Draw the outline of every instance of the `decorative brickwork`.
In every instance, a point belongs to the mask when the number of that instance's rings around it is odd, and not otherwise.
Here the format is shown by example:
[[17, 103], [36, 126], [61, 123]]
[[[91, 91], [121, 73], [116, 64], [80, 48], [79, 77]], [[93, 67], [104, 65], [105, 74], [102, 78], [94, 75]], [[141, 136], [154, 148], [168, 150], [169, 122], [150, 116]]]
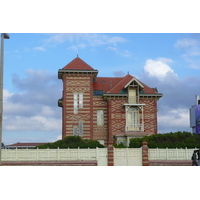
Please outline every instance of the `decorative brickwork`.
[[108, 166], [114, 166], [114, 147], [112, 145], [108, 145]]
[[[79, 126], [80, 122], [83, 124], [81, 136], [86, 139], [103, 140], [105, 146], [118, 142], [118, 137], [126, 141], [127, 145], [130, 138], [136, 136], [134, 135], [141, 136], [148, 135], [157, 133], [157, 101], [162, 95], [162, 94], [144, 84], [129, 74], [124, 77], [111, 77], [113, 78], [105, 77], [97, 77], [98, 71], [94, 69], [82, 60], [77, 57], [63, 68], [58, 71], [58, 78], [63, 80], [63, 94], [62, 99], [59, 100], [59, 106], [62, 107], [62, 137], [64, 137], [75, 134], [73, 133], [79, 134]], [[83, 96], [82, 102], [83, 106], [79, 107], [77, 101], [75, 93], [80, 94]], [[97, 113], [103, 113], [103, 123], [98, 124]], [[134, 90], [138, 90], [134, 93], [136, 96], [130, 96], [130, 91]], [[131, 98], [135, 98], [136, 101], [130, 101]], [[133, 112], [132, 110], [137, 110]]]
[[143, 141], [142, 146], [142, 160], [143, 166], [149, 166], [148, 153], [148, 143], [145, 141]]

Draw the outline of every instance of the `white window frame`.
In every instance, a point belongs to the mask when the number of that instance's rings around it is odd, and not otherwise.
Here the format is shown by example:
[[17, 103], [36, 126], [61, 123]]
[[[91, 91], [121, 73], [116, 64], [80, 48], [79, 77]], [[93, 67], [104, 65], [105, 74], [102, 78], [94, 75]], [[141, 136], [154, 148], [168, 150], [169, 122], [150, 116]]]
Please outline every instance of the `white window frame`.
[[134, 88], [129, 88], [128, 94], [129, 100], [129, 104], [136, 104], [137, 100], [136, 93], [136, 89]]
[[78, 126], [74, 126], [73, 129], [73, 135], [76, 136], [83, 135], [83, 121], [79, 121], [79, 125]]
[[81, 93], [75, 92], [74, 95], [74, 114], [78, 114], [78, 108], [83, 108], [83, 93]]
[[74, 136], [78, 136], [78, 128], [79, 127], [75, 126], [73, 128], [73, 134]]
[[127, 112], [127, 126], [126, 124], [127, 128], [127, 131], [139, 131], [141, 129], [140, 120], [139, 109], [137, 108], [129, 108]]
[[83, 121], [79, 121], [79, 135], [83, 135]]
[[97, 110], [97, 126], [103, 126], [104, 124], [104, 110]]

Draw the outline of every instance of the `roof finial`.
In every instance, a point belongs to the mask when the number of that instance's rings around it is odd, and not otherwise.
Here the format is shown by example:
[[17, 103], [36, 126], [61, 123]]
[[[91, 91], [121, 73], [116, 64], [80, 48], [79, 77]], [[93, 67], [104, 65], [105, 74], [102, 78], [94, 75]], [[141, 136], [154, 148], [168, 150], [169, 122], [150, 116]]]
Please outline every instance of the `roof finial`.
[[126, 74], [129, 74], [129, 70], [128, 73]]
[[77, 56], [78, 58], [78, 53]]

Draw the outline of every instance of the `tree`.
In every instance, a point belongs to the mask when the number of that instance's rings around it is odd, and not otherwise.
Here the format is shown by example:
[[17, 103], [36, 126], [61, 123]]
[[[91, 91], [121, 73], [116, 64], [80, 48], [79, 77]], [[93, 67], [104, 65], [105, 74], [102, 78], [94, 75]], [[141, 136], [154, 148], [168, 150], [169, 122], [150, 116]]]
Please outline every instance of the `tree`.
[[184, 132], [177, 131], [179, 132], [171, 133], [173, 132], [162, 134], [155, 134], [150, 136], [146, 136], [141, 138], [136, 138], [130, 139], [130, 142], [129, 147], [132, 148], [138, 148], [142, 146], [142, 141], [147, 141], [148, 143], [148, 147], [151, 148], [167, 148], [165, 147], [172, 148], [183, 148], [187, 147], [188, 148], [192, 148], [199, 147], [199, 138], [197, 134], [191, 134], [193, 133], [182, 131]]
[[40, 145], [34, 148], [44, 149], [48, 149], [47, 148], [51, 149], [60, 148], [91, 148], [95, 148], [97, 147], [102, 148], [105, 146], [101, 144], [98, 141], [94, 140], [83, 139], [79, 136], [70, 136], [66, 137], [61, 140], [59, 140], [53, 143], [49, 143], [41, 145]]

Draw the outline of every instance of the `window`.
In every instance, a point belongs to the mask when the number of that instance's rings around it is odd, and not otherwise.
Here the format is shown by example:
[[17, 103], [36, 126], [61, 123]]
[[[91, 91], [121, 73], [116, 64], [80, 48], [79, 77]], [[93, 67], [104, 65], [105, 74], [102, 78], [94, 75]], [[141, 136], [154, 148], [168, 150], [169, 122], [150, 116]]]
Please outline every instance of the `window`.
[[83, 122], [81, 121], [79, 121], [79, 135], [83, 135]]
[[79, 108], [83, 108], [83, 93], [79, 93]]
[[135, 104], [136, 102], [136, 89], [130, 88], [129, 89], [129, 104]]
[[78, 127], [73, 127], [73, 134], [74, 136], [78, 136]]
[[102, 96], [104, 91], [102, 90], [94, 90], [94, 95], [99, 95], [97, 96], [101, 95]]
[[127, 113], [127, 131], [139, 131], [140, 127], [139, 118], [139, 110], [136, 108], [129, 108], [128, 112]]
[[73, 135], [76, 136], [83, 135], [83, 121], [79, 121], [79, 126], [74, 126], [73, 129]]
[[74, 114], [78, 114], [78, 108], [83, 108], [83, 93], [74, 93]]
[[103, 126], [104, 124], [104, 111], [102, 110], [97, 110], [97, 125], [99, 126]]

